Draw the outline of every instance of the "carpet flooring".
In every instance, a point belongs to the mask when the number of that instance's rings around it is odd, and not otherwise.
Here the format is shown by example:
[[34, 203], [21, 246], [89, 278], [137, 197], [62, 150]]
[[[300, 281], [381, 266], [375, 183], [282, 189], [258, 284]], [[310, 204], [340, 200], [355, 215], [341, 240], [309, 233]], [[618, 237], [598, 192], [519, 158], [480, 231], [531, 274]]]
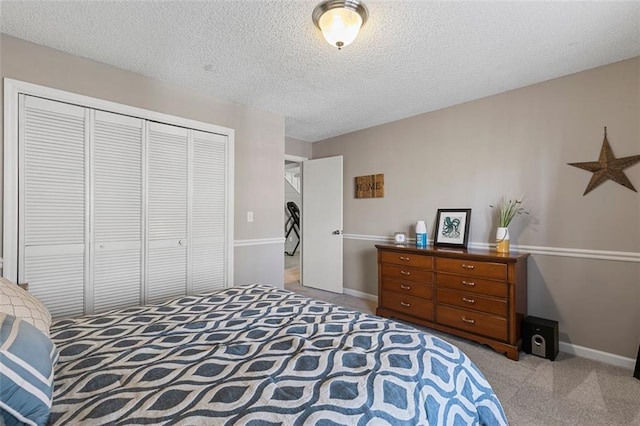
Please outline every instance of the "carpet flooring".
[[[627, 425], [640, 426], [640, 380], [633, 378], [632, 371], [560, 352], [555, 361], [521, 353], [519, 362], [512, 361], [483, 345], [424, 328], [429, 332], [438, 336], [462, 349], [479, 368], [491, 384], [503, 406], [510, 424], [527, 426], [542, 425], [563, 425], [602, 426]], [[303, 287], [295, 280], [284, 285], [287, 289], [304, 295], [375, 315], [376, 303], [348, 295], [342, 295]]]

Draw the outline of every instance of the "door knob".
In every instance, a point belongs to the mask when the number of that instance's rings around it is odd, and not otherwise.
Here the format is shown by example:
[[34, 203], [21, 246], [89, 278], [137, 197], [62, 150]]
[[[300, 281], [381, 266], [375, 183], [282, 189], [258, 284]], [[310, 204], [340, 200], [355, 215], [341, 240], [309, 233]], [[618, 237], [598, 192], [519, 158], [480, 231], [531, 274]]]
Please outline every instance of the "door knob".
[[331, 234], [336, 235], [340, 235], [344, 232], [341, 230], [336, 230]]

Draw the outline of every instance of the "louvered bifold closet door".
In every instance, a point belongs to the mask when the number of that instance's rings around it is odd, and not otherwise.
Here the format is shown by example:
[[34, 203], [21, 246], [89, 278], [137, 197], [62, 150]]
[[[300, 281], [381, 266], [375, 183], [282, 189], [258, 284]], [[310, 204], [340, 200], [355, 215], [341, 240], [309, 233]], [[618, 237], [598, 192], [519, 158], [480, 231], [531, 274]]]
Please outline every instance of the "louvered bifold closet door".
[[226, 231], [226, 210], [227, 166], [226, 162], [227, 136], [197, 131], [193, 131], [192, 194], [192, 236], [191, 241], [192, 289], [194, 293], [201, 293], [223, 288], [226, 282], [225, 271], [226, 254], [225, 245], [227, 236]]
[[141, 301], [142, 277], [142, 139], [143, 120], [135, 118], [96, 110], [93, 129], [93, 197], [94, 201], [93, 270], [92, 290], [93, 294], [93, 312], [97, 313], [116, 308], [140, 305]]
[[148, 258], [147, 281], [147, 303], [160, 302], [172, 297], [186, 294], [187, 256], [187, 213], [188, 155], [188, 129], [153, 122], [149, 122], [147, 147], [148, 157]]
[[19, 250], [18, 261], [19, 281], [29, 283], [29, 290], [45, 304], [54, 317], [83, 315], [84, 309], [86, 198], [86, 162], [85, 149], [87, 142], [85, 131], [88, 113], [84, 108], [28, 96], [20, 96], [19, 149]]

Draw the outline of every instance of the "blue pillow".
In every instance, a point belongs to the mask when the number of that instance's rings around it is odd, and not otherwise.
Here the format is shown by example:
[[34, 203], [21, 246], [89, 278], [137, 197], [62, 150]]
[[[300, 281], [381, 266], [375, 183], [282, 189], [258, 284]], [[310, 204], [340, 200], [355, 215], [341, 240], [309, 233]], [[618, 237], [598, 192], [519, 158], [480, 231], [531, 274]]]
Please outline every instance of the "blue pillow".
[[31, 425], [43, 425], [47, 423], [52, 403], [53, 385], [53, 367], [57, 361], [58, 353], [56, 346], [46, 335], [27, 322], [6, 313], [0, 313], [0, 413], [6, 425], [25, 423]]

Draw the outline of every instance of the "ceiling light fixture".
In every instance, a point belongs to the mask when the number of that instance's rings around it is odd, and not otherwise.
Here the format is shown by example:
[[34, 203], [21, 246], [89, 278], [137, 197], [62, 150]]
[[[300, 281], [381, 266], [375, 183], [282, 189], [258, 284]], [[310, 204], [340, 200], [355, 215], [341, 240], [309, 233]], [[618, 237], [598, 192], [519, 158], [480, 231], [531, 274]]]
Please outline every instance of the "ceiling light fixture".
[[362, 2], [355, 0], [327, 0], [317, 5], [313, 12], [312, 18], [315, 25], [321, 30], [324, 37], [328, 43], [340, 49], [352, 43], [356, 38], [361, 27], [366, 23], [368, 16], [368, 11]]

